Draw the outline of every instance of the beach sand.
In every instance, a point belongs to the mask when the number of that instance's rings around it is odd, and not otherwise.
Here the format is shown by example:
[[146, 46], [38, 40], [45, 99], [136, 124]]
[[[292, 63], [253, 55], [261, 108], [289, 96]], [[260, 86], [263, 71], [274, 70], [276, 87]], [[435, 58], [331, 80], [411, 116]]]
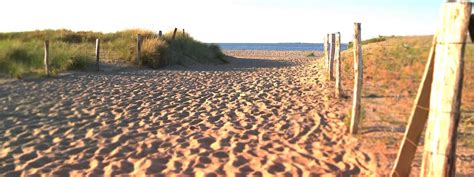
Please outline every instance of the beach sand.
[[130, 68], [105, 72], [77, 72], [53, 78], [14, 81], [2, 84], [0, 88], [0, 176], [41, 174], [65, 176], [106, 175], [178, 175], [215, 176], [254, 175], [258, 176], [273, 175], [341, 175], [345, 176], [359, 174], [365, 176], [375, 175], [377, 164], [372, 153], [362, 150], [360, 142], [348, 134], [343, 119], [343, 104], [333, 98], [333, 90], [324, 82], [322, 70], [317, 61], [321, 53], [316, 53], [317, 57], [307, 58], [308, 52], [244, 51], [225, 51], [226, 55], [231, 55], [230, 64], [213, 66], [206, 65], [189, 67], [175, 66], [157, 70]]

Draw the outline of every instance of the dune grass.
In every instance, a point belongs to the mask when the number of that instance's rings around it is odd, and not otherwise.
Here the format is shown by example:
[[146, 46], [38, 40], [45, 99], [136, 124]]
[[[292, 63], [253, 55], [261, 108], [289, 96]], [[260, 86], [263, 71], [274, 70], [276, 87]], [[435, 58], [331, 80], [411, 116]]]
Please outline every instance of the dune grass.
[[[407, 37], [385, 37], [383, 41], [372, 40], [362, 47], [363, 53], [364, 77], [364, 82], [362, 95], [365, 109], [370, 110], [364, 122], [373, 126], [374, 122], [384, 124], [388, 127], [405, 127], [423, 74], [430, 49], [433, 36], [409, 36]], [[474, 149], [474, 134], [470, 131], [474, 126], [474, 45], [470, 41], [466, 46], [465, 53], [464, 78], [461, 108], [461, 119], [459, 129], [458, 145], [469, 149]], [[353, 86], [353, 50], [347, 50], [341, 53], [343, 64], [343, 77], [344, 88], [351, 90]], [[370, 95], [378, 95], [376, 100]], [[377, 118], [385, 118], [383, 122]], [[394, 137], [392, 133], [386, 137]], [[401, 137], [402, 133], [395, 136]], [[348, 95], [353, 92], [347, 91]], [[379, 100], [384, 101], [379, 104]]]
[[175, 40], [171, 39], [173, 34], [170, 32], [165, 33], [163, 38], [166, 42], [168, 46], [164, 52], [165, 52], [163, 56], [165, 61], [169, 62], [169, 64], [175, 64], [184, 65], [196, 63], [205, 63], [209, 64], [214, 63], [227, 63], [225, 56], [221, 50], [218, 45], [212, 44], [206, 44], [199, 42], [192, 38], [189, 34], [181, 32], [177, 32]]
[[[0, 73], [5, 75], [5, 74], [10, 76], [20, 78], [26, 75], [36, 75], [43, 72], [43, 54], [44, 56], [43, 42], [38, 40], [25, 41], [15, 40], [4, 40], [0, 42]], [[50, 51], [51, 55], [49, 59], [51, 71], [54, 75], [65, 70], [82, 69], [93, 62], [92, 57], [93, 56], [83, 52], [88, 50], [88, 45], [72, 45], [62, 42], [52, 42], [51, 44]]]
[[312, 52], [308, 54], [307, 57], [315, 57], [317, 56], [313, 53], [315, 52]]
[[221, 51], [218, 46], [205, 44], [195, 40], [189, 34], [177, 33], [175, 40], [171, 39], [172, 33], [168, 32], [161, 39], [156, 33], [146, 30], [136, 29], [121, 31], [113, 33], [104, 33], [87, 31], [83, 32], [75, 32], [63, 29], [61, 30], [48, 30], [24, 32], [0, 33], [0, 76], [13, 77], [19, 78], [30, 75], [43, 75], [43, 49], [43, 41], [46, 39], [50, 40], [50, 65], [53, 75], [68, 70], [82, 70], [87, 68], [95, 63], [95, 39], [101, 38], [101, 59], [119, 60], [131, 63], [135, 63], [136, 49], [136, 38], [137, 34], [143, 35], [142, 52], [142, 65], [154, 68], [158, 68], [167, 65], [179, 64], [184, 65], [198, 63], [208, 64], [209, 63], [225, 63], [224, 55]]
[[[363, 50], [364, 68], [369, 68], [364, 70], [365, 77], [368, 77], [378, 79], [393, 79], [408, 78], [417, 80], [421, 79], [421, 75], [424, 69], [424, 65], [428, 56], [429, 49], [430, 51], [432, 36], [418, 36], [416, 37], [383, 37], [383, 41], [375, 40], [368, 40], [367, 42], [363, 42]], [[352, 50], [347, 50], [342, 53], [342, 58], [344, 61], [343, 69], [344, 73], [352, 77]], [[469, 58], [468, 54], [465, 58]]]
[[[362, 41], [362, 45], [364, 45], [374, 43], [386, 41], [388, 37], [382, 36], [377, 36], [379, 37], [369, 39], [367, 40]], [[347, 48], [349, 49], [353, 47], [353, 42], [349, 42]], [[394, 37], [393, 35], [392, 37]]]

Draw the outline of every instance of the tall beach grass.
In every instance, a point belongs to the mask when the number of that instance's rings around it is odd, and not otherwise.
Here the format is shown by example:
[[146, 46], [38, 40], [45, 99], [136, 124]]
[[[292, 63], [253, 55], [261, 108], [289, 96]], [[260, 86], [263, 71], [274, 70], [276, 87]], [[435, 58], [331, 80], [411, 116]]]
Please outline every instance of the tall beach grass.
[[104, 33], [87, 31], [77, 32], [62, 29], [60, 30], [48, 30], [24, 32], [0, 33], [0, 76], [13, 77], [19, 78], [30, 75], [41, 75], [44, 73], [43, 68], [43, 58], [44, 54], [43, 43], [46, 39], [50, 41], [50, 67], [53, 74], [69, 70], [81, 70], [89, 67], [95, 63], [95, 41], [97, 38], [101, 39], [101, 59], [109, 59], [118, 60], [131, 63], [135, 63], [136, 50], [137, 44], [136, 38], [137, 34], [141, 34], [143, 38], [141, 58], [141, 63], [145, 66], [153, 68], [157, 68], [174, 64], [187, 65], [197, 63], [225, 63], [224, 56], [218, 46], [205, 44], [195, 40], [190, 35], [179, 32], [174, 40], [172, 39], [172, 32], [168, 32], [162, 38], [152, 31], [139, 29], [126, 30], [113, 33]]

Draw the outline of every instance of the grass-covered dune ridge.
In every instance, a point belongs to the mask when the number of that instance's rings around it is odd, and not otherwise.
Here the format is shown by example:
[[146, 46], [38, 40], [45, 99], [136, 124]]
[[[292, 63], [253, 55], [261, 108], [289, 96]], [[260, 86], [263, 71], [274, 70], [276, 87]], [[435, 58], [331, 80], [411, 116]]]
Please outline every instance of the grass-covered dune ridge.
[[[381, 37], [363, 42], [362, 53], [364, 78], [363, 82], [361, 108], [363, 113], [360, 125], [360, 138], [364, 143], [364, 147], [371, 149], [384, 149], [378, 153], [388, 162], [380, 169], [382, 174], [389, 174], [405, 131], [426, 65], [432, 42], [434, 36], [406, 36], [404, 37]], [[474, 125], [474, 45], [469, 39], [465, 49], [464, 64], [464, 78], [462, 92], [461, 115], [460, 124], [458, 128], [457, 149], [457, 156], [462, 157], [474, 153], [474, 134], [472, 130]], [[342, 69], [343, 85], [346, 95], [352, 95], [354, 75], [353, 69], [354, 65], [353, 49], [349, 49], [341, 53], [343, 64]], [[467, 165], [466, 161], [459, 158], [456, 160], [458, 172], [469, 173], [472, 168]], [[417, 153], [415, 160], [416, 167], [421, 164], [421, 153]], [[353, 99], [346, 99], [346, 104], [349, 109]], [[418, 148], [419, 152], [423, 150], [421, 142]], [[412, 175], [420, 174], [414, 169]], [[351, 114], [348, 108], [347, 115]]]
[[212, 44], [208, 45], [195, 40], [188, 33], [178, 32], [174, 40], [172, 38], [172, 32], [166, 33], [163, 37], [159, 37], [157, 33], [147, 30], [135, 29], [116, 32], [115, 33], [85, 32], [77, 32], [62, 29], [64, 30], [48, 30], [24, 32], [0, 33], [0, 75], [15, 77], [22, 77], [26, 75], [37, 75], [43, 73], [43, 61], [44, 53], [43, 44], [44, 40], [50, 40], [50, 68], [54, 74], [68, 70], [84, 69], [94, 64], [95, 52], [95, 42], [98, 37], [101, 41], [101, 60], [111, 59], [134, 63], [137, 50], [137, 34], [143, 35], [142, 52], [142, 64], [153, 68], [157, 68], [169, 64], [179, 64], [184, 65], [198, 63], [225, 63], [224, 56], [218, 46]]
[[189, 65], [197, 63], [206, 64], [218, 64], [227, 63], [225, 56], [221, 50], [218, 45], [212, 44], [208, 44], [202, 43], [192, 38], [188, 33], [178, 32], [177, 33], [174, 40], [173, 38], [172, 40], [173, 32], [169, 32], [164, 34], [164, 36], [160, 38], [155, 37], [149, 38], [144, 40], [144, 45], [148, 53], [154, 53], [150, 50], [156, 49], [155, 54], [158, 54], [158, 56], [149, 55], [148, 57], [145, 57], [145, 62], [149, 66], [156, 68], [156, 61], [162, 61], [166, 65], [170, 64], [173, 65], [177, 64], [180, 65]]

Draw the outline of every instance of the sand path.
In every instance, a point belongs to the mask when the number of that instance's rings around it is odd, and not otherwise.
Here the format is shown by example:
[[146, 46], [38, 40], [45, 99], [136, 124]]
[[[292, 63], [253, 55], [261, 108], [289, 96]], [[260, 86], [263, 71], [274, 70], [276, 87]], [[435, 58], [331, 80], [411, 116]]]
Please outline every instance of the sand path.
[[252, 59], [234, 58], [229, 64], [208, 69], [204, 67], [185, 68], [177, 67], [160, 70], [127, 69], [113, 72], [89, 73], [77, 73], [50, 79], [11, 82], [0, 86], [0, 176], [25, 174], [68, 175], [141, 175], [145, 174], [162, 175], [230, 176], [250, 174], [258, 176], [267, 175], [350, 175], [354, 174], [371, 175], [376, 171], [376, 163], [372, 154], [362, 151], [356, 139], [348, 136], [342, 119], [341, 104], [332, 98], [328, 85], [321, 80], [321, 70], [315, 58], [306, 58], [304, 52], [278, 52], [262, 51], [258, 52], [226, 51], [230, 55]]

